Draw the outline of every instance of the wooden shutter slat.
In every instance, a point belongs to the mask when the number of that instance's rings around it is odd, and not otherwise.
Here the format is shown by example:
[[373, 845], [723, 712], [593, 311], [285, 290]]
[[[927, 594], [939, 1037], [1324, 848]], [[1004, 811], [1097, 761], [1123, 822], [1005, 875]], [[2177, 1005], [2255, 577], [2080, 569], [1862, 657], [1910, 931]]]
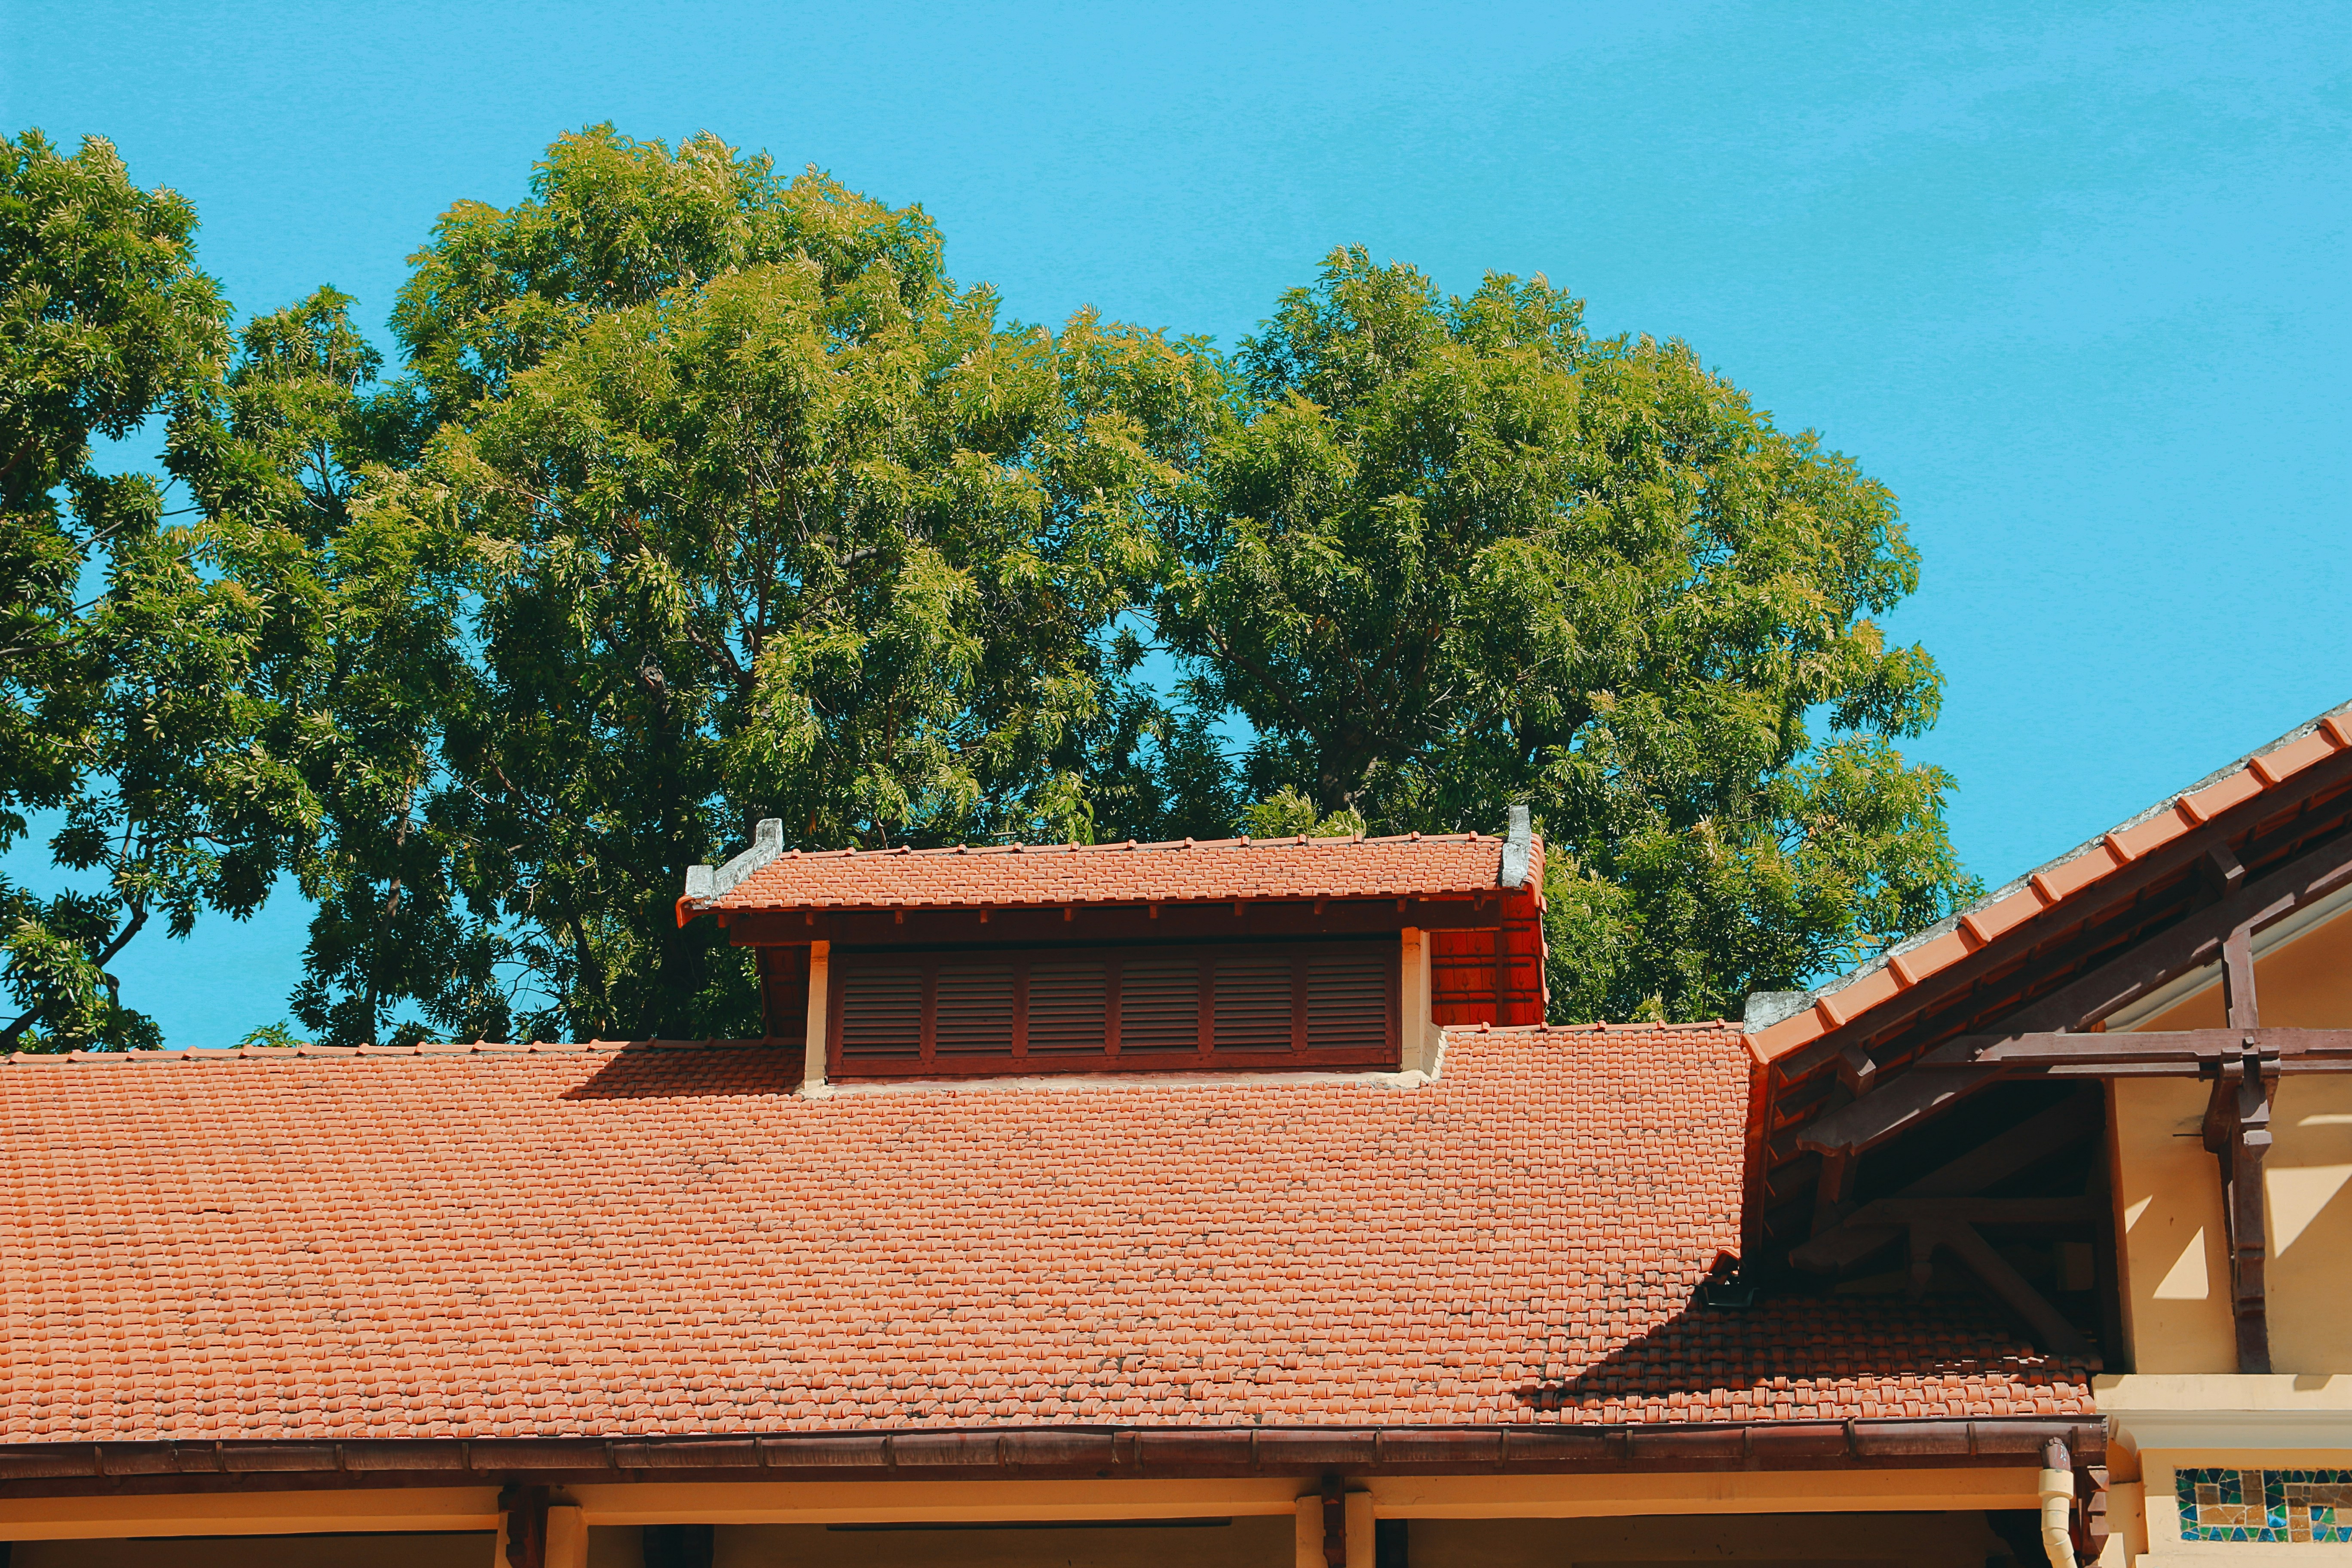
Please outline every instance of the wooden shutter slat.
[[845, 1065], [864, 1060], [919, 1060], [922, 1055], [923, 978], [920, 969], [900, 965], [859, 966], [845, 973], [841, 981], [842, 1003], [838, 1028], [841, 1053]]
[[1201, 962], [1192, 955], [1171, 956], [1132, 954], [1124, 962], [1119, 995], [1119, 1040], [1122, 1056], [1179, 1053], [1195, 1055], [1199, 1049]]
[[941, 964], [938, 968], [935, 992], [934, 1057], [1010, 1056], [1013, 1048], [1013, 979], [1010, 963]]
[[1103, 961], [1072, 962], [1040, 958], [1031, 963], [1029, 976], [1027, 1057], [1047, 1058], [1107, 1053], [1109, 1040], [1109, 1005], [1108, 966]]
[[1389, 943], [1340, 941], [1092, 949], [835, 952], [831, 1068], [845, 1079], [974, 1076], [1021, 1070], [1157, 1070], [1229, 1064], [1264, 1068], [1290, 1064], [1346, 1068], [1393, 1067], [1398, 1048], [1399, 953]]
[[1307, 1013], [1309, 1048], [1375, 1048], [1384, 1044], [1388, 1037], [1388, 1001], [1385, 967], [1375, 955], [1317, 954], [1307, 958]]
[[1291, 1046], [1291, 1028], [1293, 966], [1288, 953], [1254, 954], [1236, 952], [1219, 956], [1214, 967], [1213, 1048], [1217, 1053], [1288, 1051]]

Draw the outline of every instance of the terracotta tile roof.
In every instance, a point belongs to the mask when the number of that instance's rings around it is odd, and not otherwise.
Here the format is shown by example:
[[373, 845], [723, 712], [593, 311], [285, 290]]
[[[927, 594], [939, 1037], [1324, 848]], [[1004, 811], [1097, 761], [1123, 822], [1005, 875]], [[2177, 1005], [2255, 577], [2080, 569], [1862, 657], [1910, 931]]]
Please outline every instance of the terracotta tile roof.
[[2092, 1413], [2084, 1374], [2039, 1359], [1976, 1311], [1921, 1312], [1847, 1298], [1733, 1309], [1696, 1305], [1696, 1285], [1737, 1237], [1748, 1061], [1733, 1026], [1455, 1031], [1441, 1080], [1414, 1089], [1365, 1081], [905, 1090], [794, 1099], [800, 1053], [755, 1044], [15, 1058], [0, 1066], [0, 1126], [10, 1178], [0, 1213], [0, 1442], [667, 1434], [1055, 1423], [1475, 1425]]
[[2149, 808], [2117, 827], [2002, 887], [1972, 907], [1804, 996], [1797, 1011], [1748, 1037], [1750, 1049], [1759, 1063], [1775, 1062], [1983, 948], [2037, 914], [2093, 890], [2099, 881], [2233, 806], [2284, 785], [2313, 765], [2352, 747], [2352, 703], [2346, 703]]
[[[777, 910], [1045, 905], [1401, 897], [1491, 892], [1500, 888], [1503, 837], [1473, 834], [1368, 838], [1296, 838], [1076, 845], [979, 847], [923, 850], [782, 852], [715, 897], [685, 900], [684, 910]], [[1537, 844], [1525, 887], [1541, 886], [1540, 844]]]

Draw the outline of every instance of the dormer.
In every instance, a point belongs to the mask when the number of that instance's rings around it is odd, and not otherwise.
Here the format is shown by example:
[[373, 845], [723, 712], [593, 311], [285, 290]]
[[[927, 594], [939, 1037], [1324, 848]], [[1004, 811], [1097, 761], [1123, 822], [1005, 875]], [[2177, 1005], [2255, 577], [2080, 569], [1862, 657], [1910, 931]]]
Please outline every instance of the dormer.
[[1108, 1073], [1363, 1071], [1435, 1074], [1444, 1026], [1538, 1023], [1545, 1009], [1540, 847], [1519, 807], [1506, 836], [1470, 834], [809, 851], [784, 849], [780, 822], [761, 821], [752, 846], [723, 867], [692, 867], [677, 911], [681, 922], [707, 913], [759, 958], [766, 1037], [804, 1045], [810, 1084]]

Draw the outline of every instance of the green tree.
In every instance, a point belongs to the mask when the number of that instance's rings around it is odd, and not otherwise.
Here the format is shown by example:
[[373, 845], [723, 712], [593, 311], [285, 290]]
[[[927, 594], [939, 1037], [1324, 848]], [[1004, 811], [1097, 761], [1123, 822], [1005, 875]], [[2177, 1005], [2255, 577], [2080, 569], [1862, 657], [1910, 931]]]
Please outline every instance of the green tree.
[[415, 465], [362, 486], [346, 537], [372, 539], [386, 604], [413, 592], [439, 645], [408, 656], [433, 669], [430, 767], [387, 770], [402, 785], [336, 816], [329, 841], [384, 843], [395, 816], [419, 860], [402, 885], [433, 885], [438, 989], [386, 957], [404, 938], [374, 918], [390, 877], [341, 872], [315, 931], [300, 1017], [335, 1038], [372, 1038], [384, 1006], [404, 994], [460, 1032], [718, 1034], [757, 1026], [746, 960], [704, 921], [681, 929], [670, 912], [688, 865], [721, 857], [767, 815], [812, 847], [1092, 833], [1091, 776], [1118, 773], [1118, 809], [1150, 805], [1128, 751], [1165, 726], [1128, 680], [1141, 647], [1114, 626], [1153, 554], [1139, 496], [1175, 486], [1223, 384], [1197, 348], [1078, 316], [1060, 334], [1003, 321], [987, 289], [958, 290], [921, 211], [885, 207], [813, 173], [791, 180], [705, 136], [671, 151], [598, 128], [558, 142], [516, 208], [456, 207], [416, 261], [395, 320], [419, 396], [440, 426]]
[[271, 716], [268, 750], [296, 779], [310, 830], [289, 849], [299, 888], [316, 907], [296, 1011], [312, 1026], [342, 1039], [375, 1040], [385, 1016], [404, 999], [426, 998], [446, 1029], [497, 1016], [493, 942], [468, 915], [447, 858], [425, 820], [425, 805], [444, 776], [437, 745], [451, 701], [471, 676], [457, 641], [459, 610], [473, 576], [462, 545], [354, 506], [372, 475], [378, 481], [415, 461], [427, 417], [412, 387], [381, 385], [382, 356], [350, 321], [350, 298], [330, 288], [247, 325], [226, 382], [177, 433], [174, 450], [205, 510], [213, 558], [265, 608], [246, 683]]
[[246, 687], [262, 610], [240, 584], [223, 576], [205, 530], [168, 523], [161, 482], [146, 474], [106, 475], [94, 464], [93, 440], [132, 437], [160, 414], [177, 430], [194, 420], [219, 376], [226, 349], [226, 306], [193, 258], [194, 210], [174, 192], [137, 188], [110, 144], [93, 137], [66, 158], [36, 131], [0, 143], [0, 849], [26, 833], [28, 809], [61, 812], [50, 852], [63, 868], [99, 874], [100, 887], [46, 897], [0, 882], [0, 981], [13, 1005], [0, 1019], [0, 1048], [127, 1047], [157, 1043], [153, 1023], [122, 1005], [110, 964], [153, 919], [184, 936], [202, 908], [247, 914], [263, 900], [299, 825], [299, 789], [262, 744], [270, 714]]
[[1192, 482], [1163, 509], [1165, 552], [1153, 603], [1162, 636], [1191, 665], [1204, 704], [1243, 715], [1258, 737], [1244, 769], [1256, 822], [1364, 819], [1377, 830], [1494, 828], [1512, 801], [1529, 801], [1548, 838], [1554, 1009], [1565, 1018], [1725, 1013], [1749, 989], [1784, 985], [1932, 921], [1969, 890], [1941, 822], [1948, 776], [1905, 762], [1891, 743], [1933, 722], [1940, 677], [1921, 648], [1888, 647], [1874, 620], [1916, 584], [1916, 562], [1888, 491], [1808, 434], [1787, 436], [1682, 344], [1587, 336], [1580, 302], [1544, 282], [1492, 275], [1468, 298], [1444, 298], [1411, 268], [1374, 266], [1360, 248], [1333, 253], [1315, 287], [1294, 290], [1238, 357], [1248, 417], [1216, 437]]

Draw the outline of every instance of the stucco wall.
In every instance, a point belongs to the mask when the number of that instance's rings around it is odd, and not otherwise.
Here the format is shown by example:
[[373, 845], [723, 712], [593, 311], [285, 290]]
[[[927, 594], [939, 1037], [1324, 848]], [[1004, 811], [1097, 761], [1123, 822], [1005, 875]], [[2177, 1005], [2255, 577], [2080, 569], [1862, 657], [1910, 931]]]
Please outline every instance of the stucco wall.
[[2272, 1255], [2269, 1267], [2270, 1323], [2274, 1371], [2303, 1373], [2352, 1372], [2352, 1075], [2307, 1075], [2284, 1077], [2273, 1111], [2273, 1148], [2266, 1162], [2267, 1221]]
[[2217, 1162], [2200, 1140], [2209, 1089], [2197, 1079], [2147, 1078], [2115, 1079], [2110, 1089], [2110, 1124], [2115, 1132], [2115, 1191], [2122, 1244], [2121, 1280], [2133, 1369], [2141, 1373], [2236, 1373], [2234, 1331], [2228, 1297], [2228, 1267]]
[[1979, 1512], [1942, 1514], [1763, 1515], [1734, 1519], [1642, 1517], [1576, 1520], [1416, 1520], [1409, 1522], [1411, 1568], [1617, 1568], [1689, 1562], [1733, 1562], [1757, 1568], [1796, 1568], [1800, 1565], [1834, 1564], [1845, 1568], [1979, 1568], [2003, 1558], [2003, 1549]]
[[[2256, 985], [2262, 1022], [2267, 1026], [2341, 1027], [2352, 1024], [2352, 911], [2317, 924], [2256, 957]], [[2163, 1011], [2134, 1024], [2137, 1031], [2175, 1030], [2222, 1026], [2226, 1021], [2217, 968], [2208, 984]]]
[[[2126, 1316], [2136, 1370], [2142, 1373], [2231, 1373], [2236, 1371], [2218, 1164], [2200, 1140], [2210, 1085], [2187, 1079], [2124, 1079], [2113, 1083], [2110, 1104]], [[2273, 1112], [2273, 1146], [2264, 1166], [2270, 1261], [2267, 1287], [2273, 1370], [2282, 1373], [2352, 1372], [2352, 1077], [2291, 1073], [2281, 1079]], [[2352, 1027], [2352, 913], [2322, 923], [2259, 956], [2256, 973], [2262, 1021], [2266, 1026]], [[2224, 1018], [2217, 984], [2135, 1025], [2140, 1032], [2221, 1026]]]
[[1230, 1563], [1261, 1568], [1290, 1568], [1294, 1556], [1294, 1521], [1288, 1517], [1241, 1517], [1223, 1526], [1179, 1528], [1123, 1528], [845, 1531], [817, 1525], [723, 1525], [717, 1532], [714, 1568], [1174, 1568]]
[[[2236, 1372], [2218, 1164], [2200, 1140], [2209, 1086], [2188, 1079], [2117, 1079], [2113, 1088], [2117, 1203], [2124, 1239], [2123, 1279], [2134, 1369], [2143, 1373]], [[2273, 1113], [2273, 1145], [2264, 1170], [2270, 1247], [2267, 1287], [2273, 1370], [2282, 1373], [2352, 1373], [2352, 1075], [2288, 1075], [2280, 1084]]]

